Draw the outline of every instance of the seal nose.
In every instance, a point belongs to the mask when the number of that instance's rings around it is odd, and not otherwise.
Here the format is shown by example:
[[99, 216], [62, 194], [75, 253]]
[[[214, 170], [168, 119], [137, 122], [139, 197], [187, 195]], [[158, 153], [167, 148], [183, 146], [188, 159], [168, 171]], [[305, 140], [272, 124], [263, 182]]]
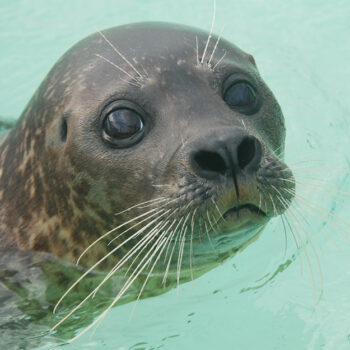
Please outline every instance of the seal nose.
[[257, 170], [261, 160], [262, 154], [262, 148], [258, 139], [250, 135], [239, 135], [237, 136], [233, 136], [223, 141], [214, 140], [208, 140], [198, 143], [190, 156], [191, 166], [198, 175], [206, 179], [211, 179], [215, 178], [219, 175], [229, 176], [236, 175], [240, 173], [251, 173]]

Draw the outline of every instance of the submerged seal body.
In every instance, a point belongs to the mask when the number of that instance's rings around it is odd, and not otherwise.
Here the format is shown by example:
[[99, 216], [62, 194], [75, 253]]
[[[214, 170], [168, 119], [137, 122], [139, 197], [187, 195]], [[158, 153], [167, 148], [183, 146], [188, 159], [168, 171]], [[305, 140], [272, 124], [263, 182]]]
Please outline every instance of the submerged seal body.
[[45, 251], [72, 262], [80, 258], [81, 265], [105, 269], [126, 269], [137, 277], [144, 272], [168, 276], [196, 276], [220, 263], [256, 236], [272, 216], [282, 214], [293, 198], [294, 180], [291, 172], [282, 160], [285, 136], [283, 115], [275, 98], [260, 76], [253, 57], [226, 41], [191, 27], [162, 23], [138, 23], [109, 29], [92, 35], [75, 45], [54, 66], [29, 103], [15, 127], [1, 144], [0, 167], [0, 240], [2, 248]]

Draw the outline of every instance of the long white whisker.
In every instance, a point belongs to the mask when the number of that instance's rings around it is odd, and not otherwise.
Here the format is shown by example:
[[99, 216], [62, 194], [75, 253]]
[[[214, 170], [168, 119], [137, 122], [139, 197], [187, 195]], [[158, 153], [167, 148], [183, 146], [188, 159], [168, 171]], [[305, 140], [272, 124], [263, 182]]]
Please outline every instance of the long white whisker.
[[208, 37], [201, 60], [201, 64], [205, 63], [204, 62], [204, 61], [208, 47], [209, 44], [211, 39], [215, 22], [216, 10], [216, 0], [214, 0], [214, 8], [212, 20], [211, 25], [210, 31]]
[[208, 229], [208, 227], [205, 220], [203, 219], [204, 224], [206, 231], [208, 240], [212, 248], [216, 255], [217, 255], [217, 252], [212, 242]]
[[136, 82], [134, 83], [140, 87], [142, 86], [141, 83], [139, 83], [137, 79], [129, 73], [119, 66], [105, 57], [99, 54], [94, 54], [98, 57], [104, 60], [122, 72], [128, 76], [134, 81]]
[[218, 65], [219, 65], [226, 55], [227, 51], [225, 50], [223, 55], [222, 56], [212, 68], [212, 70], [215, 70]]
[[[157, 223], [155, 227], [154, 227], [138, 242], [137, 243], [113, 268], [106, 276], [103, 282], [103, 283], [106, 281], [114, 274], [135, 254], [136, 254], [138, 250], [139, 252], [134, 259], [128, 268], [124, 275], [126, 276], [128, 272], [136, 261], [139, 256], [152, 240], [167, 224], [167, 222], [165, 222], [165, 224], [162, 220], [161, 222]], [[98, 291], [96, 290], [95, 294]]]
[[[88, 246], [81, 254], [77, 260], [76, 265], [78, 265], [81, 259], [86, 253], [89, 249], [90, 249], [97, 243], [103, 239], [107, 236], [119, 229], [134, 221], [151, 213], [156, 211], [156, 212], [152, 217], [164, 211], [164, 209], [155, 208], [138, 216], [133, 218], [114, 228], [101, 236]], [[119, 237], [127, 231], [124, 231], [117, 236], [118, 237]], [[144, 222], [145, 220], [142, 221], [137, 224]], [[150, 218], [148, 216], [148, 218], [146, 220]]]
[[[99, 289], [113, 274], [110, 272], [99, 284], [95, 289], [91, 292], [76, 306], [63, 318], [53, 327], [52, 326], [51, 331], [55, 329], [73, 314], [77, 310], [91, 297], [96, 294], [96, 293]], [[130, 251], [129, 251], [127, 255], [117, 264], [118, 268], [124, 264], [134, 253], [136, 251], [134, 246], [134, 248]], [[59, 302], [67, 295], [74, 285], [61, 297], [61, 298], [58, 303], [57, 303], [55, 308], [57, 308]], [[144, 241], [147, 237], [149, 237], [150, 232], [148, 235], [143, 238]], [[112, 271], [116, 273], [116, 268], [114, 267]], [[153, 228], [151, 232], [155, 232], [155, 228]], [[75, 282], [76, 285], [79, 281], [79, 280]], [[156, 224], [161, 226], [161, 223]], [[140, 242], [137, 244], [140, 245]], [[105, 257], [103, 259], [107, 257], [105, 255]], [[112, 252], [108, 253], [111, 254]]]
[[185, 243], [186, 234], [188, 227], [184, 225], [186, 225], [188, 220], [191, 213], [192, 212], [189, 212], [186, 217], [180, 231], [180, 238], [181, 242], [179, 246], [179, 252], [177, 266], [177, 288], [179, 285], [180, 277], [182, 260], [184, 247]]
[[[84, 277], [97, 267], [97, 266], [111, 255], [115, 253], [115, 252], [129, 241], [133, 239], [139, 235], [143, 232], [150, 226], [154, 223], [158, 221], [160, 217], [164, 215], [169, 212], [171, 211], [169, 209], [168, 211], [164, 213], [159, 217], [153, 220], [145, 226], [143, 227], [134, 234], [117, 246], [96, 263], [90, 268], [80, 277], [73, 283], [61, 297], [54, 307], [53, 313], [56, 313], [55, 312], [57, 308], [65, 297]], [[59, 324], [63, 322], [62, 320], [52, 328], [52, 330], [56, 328]]]
[[[141, 288], [137, 298], [135, 302], [130, 316], [132, 315], [136, 307], [137, 303], [139, 300], [146, 285], [152, 272], [153, 272], [154, 268], [159, 260], [165, 248], [169, 243], [170, 245], [170, 239], [171, 235], [169, 235], [166, 239], [165, 243], [164, 243], [162, 248], [148, 274]], [[164, 237], [166, 237], [166, 235], [169, 230], [169, 227], [165, 233], [164, 232]]]
[[294, 229], [294, 232], [297, 234], [298, 240], [299, 241], [304, 252], [307, 263], [309, 267], [309, 269], [311, 276], [313, 287], [313, 291], [314, 309], [316, 306], [317, 295], [316, 292], [316, 283], [315, 278], [312, 267], [311, 261], [309, 255], [298, 231], [292, 222], [290, 222]]
[[[127, 58], [111, 43], [109, 39], [107, 39], [103, 32], [99, 31], [99, 33], [103, 38], [110, 46], [125, 62], [137, 73], [140, 78], [144, 78], [141, 74]], [[135, 79], [134, 77], [133, 79]]]
[[[336, 227], [338, 227], [339, 232], [344, 232], [348, 235], [348, 232], [334, 222], [330, 221], [325, 217], [327, 216], [322, 215], [322, 212], [326, 213], [326, 215], [328, 215], [336, 219], [344, 225], [350, 228], [350, 224], [347, 222], [341, 219], [340, 217], [333, 213], [328, 211], [311, 201], [300, 195], [295, 194], [295, 195], [303, 205], [317, 213], [318, 213], [318, 215], [331, 224], [332, 224]], [[313, 208], [307, 204], [309, 203], [315, 207]], [[290, 192], [292, 192], [287, 189], [283, 189], [285, 191]], [[349, 237], [345, 236], [343, 237], [349, 240]]]
[[193, 252], [193, 244], [194, 226], [194, 220], [197, 209], [196, 207], [195, 210], [193, 212], [191, 220], [191, 229], [190, 246], [190, 270], [191, 278], [193, 281], [193, 270], [192, 266]]
[[[298, 181], [296, 181], [297, 184], [302, 186], [306, 186], [308, 187], [310, 186], [315, 187], [321, 190], [328, 191], [336, 192], [338, 194], [330, 193], [330, 194], [334, 196], [337, 196], [342, 199], [349, 201], [350, 199], [350, 192], [340, 190], [340, 189], [327, 186], [323, 185], [323, 183], [310, 183]], [[316, 181], [319, 179], [311, 179]]]
[[[72, 342], [84, 334], [102, 320], [110, 310], [119, 300], [124, 294], [136, 279], [142, 272], [147, 265], [152, 259], [153, 257], [162, 246], [165, 242], [164, 238], [160, 245], [158, 243], [162, 236], [160, 236], [156, 242], [155, 241], [154, 245], [157, 245], [156, 248], [148, 259], [148, 261], [144, 263], [143, 267], [139, 268], [147, 258], [149, 254], [150, 254], [152, 250], [150, 250], [146, 253], [144, 257], [135, 270], [133, 274], [128, 280], [113, 301], [103, 313], [96, 318], [94, 322], [87, 327], [81, 332], [68, 342]], [[137, 272], [136, 271], [135, 273], [136, 269], [140, 269]]]
[[[297, 217], [297, 215], [290, 209], [291, 214], [297, 222], [304, 233], [305, 236], [310, 245], [315, 257], [319, 272], [321, 287], [321, 294], [322, 296], [324, 285], [324, 283], [322, 270], [318, 255], [312, 242], [309, 236], [300, 221]], [[314, 308], [316, 308], [317, 303], [316, 286], [316, 282], [312, 272], [312, 277], [314, 288]], [[311, 265], [311, 260], [310, 262], [308, 258], [308, 264]], [[282, 200], [284, 200], [283, 197]]]
[[[110, 241], [108, 244], [109, 245], [114, 241], [118, 239], [119, 238], [127, 232], [128, 232], [134, 228], [134, 227], [138, 226], [143, 223], [147, 221], [151, 218], [158, 215], [163, 212], [164, 212], [165, 209], [160, 209], [160, 210], [149, 216], [134, 224], [112, 239]], [[159, 217], [158, 218], [159, 220]]]
[[198, 66], [199, 64], [199, 53], [198, 40], [198, 36], [196, 35], [195, 39], [196, 37], [196, 60]]
[[223, 216], [223, 215], [214, 199], [212, 197], [211, 200], [213, 203], [221, 218], [225, 221], [226, 221], [224, 217]]
[[143, 209], [146, 205], [149, 206], [156, 204], [160, 202], [163, 202], [169, 199], [165, 198], [166, 197], [159, 197], [157, 198], [139, 203], [128, 208], [119, 212], [118, 212], [113, 215], [117, 216], [126, 212], [131, 211], [131, 210], [136, 208], [140, 208], [140, 206], [143, 206]]
[[176, 232], [177, 232], [175, 240], [173, 244], [173, 248], [170, 254], [168, 262], [164, 275], [162, 283], [164, 287], [166, 282], [166, 281], [170, 266], [170, 265], [175, 248], [176, 244], [177, 244], [177, 240], [179, 236], [180, 231], [177, 231], [179, 226], [182, 222], [184, 218], [182, 216], [175, 228], [172, 232], [171, 235], [171, 240], [172, 238]]
[[220, 41], [224, 27], [221, 30], [221, 31], [216, 42], [210, 57], [208, 62], [208, 66], [210, 67], [212, 58], [213, 58], [215, 52]]
[[[158, 227], [158, 231], [159, 231], [166, 227], [169, 222], [170, 221], [168, 221], [171, 216], [173, 216], [173, 214], [179, 209], [176, 209], [176, 210], [169, 215], [169, 216], [164, 219], [165, 223], [159, 229]], [[137, 256], [136, 256], [134, 260], [130, 265], [125, 273], [125, 275], [127, 275], [129, 271], [138, 257], [141, 253], [141, 250]], [[175, 221], [176, 220], [173, 220], [169, 227], [166, 230], [167, 233], [171, 228]]]

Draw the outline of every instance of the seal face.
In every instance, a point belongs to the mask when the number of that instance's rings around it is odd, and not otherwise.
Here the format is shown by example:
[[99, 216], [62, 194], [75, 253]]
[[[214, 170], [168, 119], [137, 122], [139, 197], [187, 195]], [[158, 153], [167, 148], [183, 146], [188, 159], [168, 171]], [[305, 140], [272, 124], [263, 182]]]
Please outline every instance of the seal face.
[[272, 216], [282, 214], [293, 198], [294, 180], [291, 172], [283, 161], [285, 130], [282, 112], [275, 98], [260, 76], [253, 58], [225, 40], [209, 39], [207, 33], [188, 27], [163, 23], [139, 23], [110, 29], [94, 34], [78, 43], [57, 62], [29, 103], [16, 126], [1, 145], [0, 221], [2, 245], [22, 250], [37, 250], [50, 252], [62, 258], [98, 268], [131, 269], [136, 277], [148, 268], [150, 272], [164, 274], [164, 279], [174, 274], [179, 279], [179, 273], [199, 275], [227, 258], [257, 235]]

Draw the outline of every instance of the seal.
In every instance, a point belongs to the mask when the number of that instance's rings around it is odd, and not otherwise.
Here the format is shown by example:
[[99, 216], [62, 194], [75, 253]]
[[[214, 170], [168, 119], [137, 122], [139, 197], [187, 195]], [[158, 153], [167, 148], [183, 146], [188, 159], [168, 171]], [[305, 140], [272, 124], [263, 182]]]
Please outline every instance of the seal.
[[15, 127], [1, 144], [0, 169], [0, 217], [1, 247], [8, 249], [49, 252], [62, 259], [94, 269], [109, 270], [106, 280], [119, 271], [125, 271], [129, 277], [114, 303], [133, 284], [141, 280], [141, 293], [151, 274], [154, 288], [168, 286], [197, 277], [216, 266], [257, 237], [270, 218], [282, 214], [293, 200], [294, 182], [292, 172], [283, 161], [285, 130], [283, 114], [273, 94], [261, 78], [253, 57], [225, 40], [191, 27], [165, 23], [138, 23], [109, 29], [92, 35], [75, 45], [53, 67], [27, 106]]

